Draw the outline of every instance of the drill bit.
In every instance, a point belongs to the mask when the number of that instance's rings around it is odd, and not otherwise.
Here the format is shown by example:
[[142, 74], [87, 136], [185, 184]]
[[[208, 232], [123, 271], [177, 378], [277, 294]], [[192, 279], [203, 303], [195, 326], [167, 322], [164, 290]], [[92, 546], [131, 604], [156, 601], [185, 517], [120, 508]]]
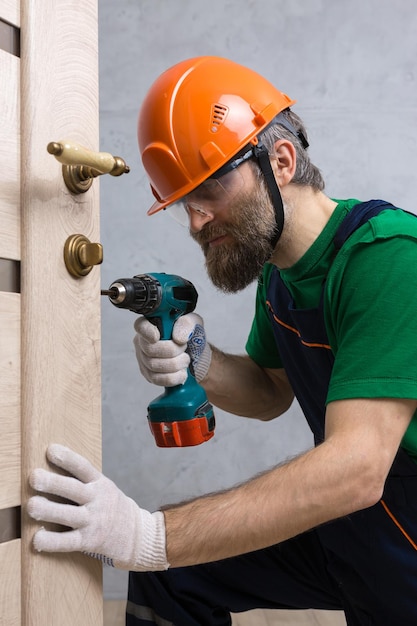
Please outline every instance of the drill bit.
[[118, 295], [118, 291], [116, 288], [112, 288], [112, 289], [105, 290], [101, 290], [101, 294], [102, 296], [115, 297]]

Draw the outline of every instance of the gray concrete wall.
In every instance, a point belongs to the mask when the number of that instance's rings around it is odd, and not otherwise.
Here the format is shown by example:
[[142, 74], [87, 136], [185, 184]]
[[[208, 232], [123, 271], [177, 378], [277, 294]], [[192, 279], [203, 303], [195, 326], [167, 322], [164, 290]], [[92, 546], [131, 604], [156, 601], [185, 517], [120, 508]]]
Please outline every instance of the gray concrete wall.
[[[293, 109], [304, 118], [309, 132], [312, 155], [327, 180], [327, 193], [333, 197], [384, 198], [413, 211], [415, 207], [417, 152], [417, 6], [413, 0], [236, 0], [99, 0], [100, 40], [100, 91], [101, 149], [123, 156], [131, 167], [131, 174], [115, 179], [104, 177], [101, 183], [102, 242], [105, 248], [101, 282], [104, 287], [117, 278], [145, 272], [177, 273], [193, 281], [199, 292], [198, 312], [204, 317], [209, 339], [227, 351], [242, 353], [254, 309], [254, 286], [235, 296], [220, 295], [206, 278], [201, 254], [184, 229], [162, 213], [150, 218], [145, 213], [153, 200], [138, 156], [136, 137], [137, 112], [146, 92], [155, 78], [167, 67], [187, 57], [208, 54], [225, 56], [259, 71], [298, 102]], [[310, 446], [312, 441], [297, 407], [272, 424], [253, 422], [218, 411], [216, 438], [194, 449], [164, 450], [155, 447], [146, 421], [147, 403], [161, 392], [141, 378], [132, 347], [134, 315], [117, 310], [104, 300], [102, 310], [104, 472], [142, 506], [154, 510], [162, 503], [173, 502], [235, 484]], [[107, 598], [125, 598], [127, 574], [105, 570], [105, 591]]]

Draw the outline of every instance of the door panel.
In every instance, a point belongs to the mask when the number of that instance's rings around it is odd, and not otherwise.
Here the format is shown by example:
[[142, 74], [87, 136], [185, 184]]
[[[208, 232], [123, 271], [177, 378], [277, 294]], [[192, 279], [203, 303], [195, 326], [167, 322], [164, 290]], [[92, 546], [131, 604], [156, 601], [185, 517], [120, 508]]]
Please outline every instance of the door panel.
[[2, 478], [0, 485], [0, 510], [20, 505], [21, 492], [20, 477], [20, 417], [21, 413], [20, 400], [20, 294], [0, 292], [0, 401], [0, 474]]
[[76, 280], [69, 274], [62, 258], [67, 236], [78, 233], [99, 242], [99, 182], [95, 181], [90, 190], [81, 196], [70, 193], [65, 186], [60, 165], [46, 150], [47, 143], [67, 138], [98, 151], [98, 121], [97, 0], [0, 0], [0, 114], [2, 121], [2, 139], [0, 147], [0, 470], [2, 477], [0, 484], [0, 620], [3, 626], [43, 626], [52, 624], [90, 626], [102, 624], [102, 572], [100, 563], [81, 554], [36, 554], [32, 547], [33, 534], [39, 526], [26, 516], [24, 504], [29, 496], [28, 475], [32, 468], [47, 465], [45, 453], [48, 444], [55, 441], [68, 445], [88, 457], [99, 468], [101, 461], [100, 351], [100, 270], [95, 266], [88, 276]]
[[21, 568], [20, 564], [21, 560], [21, 549], [20, 540], [18, 539], [0, 544], [0, 560], [1, 564], [0, 573], [0, 591], [1, 613], [1, 624], [7, 626], [20, 626], [21, 622], [21, 611], [20, 607], [21, 597]]
[[0, 18], [13, 25], [20, 26], [20, 0], [1, 0], [0, 5]]
[[1, 78], [0, 103], [2, 129], [0, 147], [0, 186], [1, 190], [0, 213], [0, 218], [2, 226], [0, 233], [0, 258], [20, 259], [20, 129], [20, 87], [20, 59], [11, 53], [0, 49], [0, 74]]
[[0, 97], [1, 139], [0, 144], [0, 363], [0, 474], [2, 478], [0, 485], [0, 622], [6, 626], [19, 626], [21, 622], [21, 556], [20, 523], [21, 484], [21, 444], [20, 421], [21, 417], [20, 366], [20, 338], [21, 326], [19, 270], [20, 266], [20, 61], [14, 44], [18, 38], [18, 28], [13, 29], [12, 25], [20, 26], [20, 3], [12, 0], [0, 2], [0, 73], [1, 80]]

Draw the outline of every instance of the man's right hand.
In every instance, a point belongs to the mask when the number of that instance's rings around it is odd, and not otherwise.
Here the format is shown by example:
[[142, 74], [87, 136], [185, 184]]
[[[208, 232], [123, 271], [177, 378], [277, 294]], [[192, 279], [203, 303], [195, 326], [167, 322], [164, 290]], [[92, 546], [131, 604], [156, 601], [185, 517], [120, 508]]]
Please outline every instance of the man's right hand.
[[158, 328], [144, 317], [138, 318], [135, 323], [136, 334], [134, 340], [136, 355], [141, 373], [150, 382], [157, 385], [168, 387], [183, 384], [187, 378], [187, 369], [189, 365], [198, 383], [206, 376], [211, 362], [211, 349], [206, 340], [202, 317], [194, 313], [190, 313], [180, 317], [174, 324], [171, 340], [161, 340]]

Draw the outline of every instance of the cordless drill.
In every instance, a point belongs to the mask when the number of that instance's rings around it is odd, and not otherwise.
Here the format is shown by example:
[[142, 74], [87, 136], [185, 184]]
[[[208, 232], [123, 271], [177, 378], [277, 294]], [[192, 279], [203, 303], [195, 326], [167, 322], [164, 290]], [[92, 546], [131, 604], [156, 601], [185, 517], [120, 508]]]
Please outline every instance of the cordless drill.
[[[179, 276], [161, 273], [135, 275], [131, 278], [122, 278], [113, 282], [108, 289], [101, 291], [101, 295], [107, 295], [114, 306], [125, 309], [144, 316], [159, 329], [161, 340], [171, 339], [174, 322], [181, 316], [194, 310], [196, 305], [198, 294], [192, 283]], [[205, 391], [197, 382], [189, 368], [185, 384], [165, 388], [164, 393], [151, 402], [148, 407], [148, 421], [158, 447], [180, 447], [197, 445], [208, 440], [214, 435], [215, 419], [212, 405], [208, 401]]]

